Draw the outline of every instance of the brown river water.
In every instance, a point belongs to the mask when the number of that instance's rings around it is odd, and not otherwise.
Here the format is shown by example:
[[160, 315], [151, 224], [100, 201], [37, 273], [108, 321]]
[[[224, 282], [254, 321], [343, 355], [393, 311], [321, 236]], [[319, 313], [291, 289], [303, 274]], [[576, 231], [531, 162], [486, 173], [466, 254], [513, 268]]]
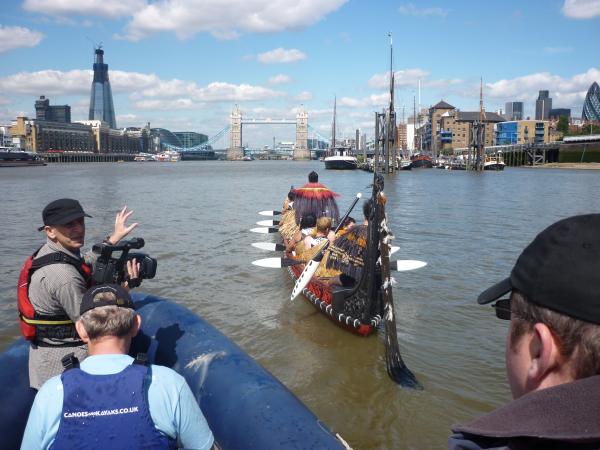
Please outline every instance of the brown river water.
[[[276, 376], [334, 431], [340, 433], [354, 449], [418, 449], [445, 448], [450, 425], [468, 420], [509, 400], [510, 394], [504, 375], [504, 342], [507, 324], [496, 319], [491, 308], [474, 304], [479, 292], [507, 275], [523, 247], [548, 224], [570, 215], [600, 211], [600, 171], [514, 169], [482, 174], [426, 169], [387, 175], [386, 183], [388, 221], [401, 249], [394, 257], [426, 260], [429, 266], [413, 272], [396, 273], [394, 293], [398, 334], [403, 358], [425, 388], [421, 391], [403, 389], [389, 380], [385, 368], [383, 332], [363, 339], [338, 328], [304, 299], [289, 302], [292, 281], [283, 269], [262, 269], [250, 264], [255, 259], [276, 255], [249, 246], [253, 242], [275, 242], [276, 236], [250, 233], [256, 221], [268, 219], [257, 214], [260, 210], [279, 209], [290, 185], [301, 186], [312, 169], [320, 173], [320, 181], [342, 195], [338, 205], [344, 212], [359, 191], [368, 197], [373, 174], [360, 171], [325, 171], [321, 162], [263, 161], [239, 162], [196, 162], [164, 163], [80, 164], [0, 169], [0, 335], [0, 351], [18, 337], [15, 297], [17, 276], [23, 260], [45, 240], [36, 229], [41, 223], [41, 211], [46, 203], [60, 197], [76, 197], [93, 217], [87, 220], [86, 248], [101, 240], [111, 231], [116, 211], [126, 203], [141, 226], [131, 235], [145, 238], [145, 251], [159, 260], [156, 279], [145, 281], [139, 290], [170, 298], [208, 320]], [[353, 215], [361, 217], [360, 204]]]

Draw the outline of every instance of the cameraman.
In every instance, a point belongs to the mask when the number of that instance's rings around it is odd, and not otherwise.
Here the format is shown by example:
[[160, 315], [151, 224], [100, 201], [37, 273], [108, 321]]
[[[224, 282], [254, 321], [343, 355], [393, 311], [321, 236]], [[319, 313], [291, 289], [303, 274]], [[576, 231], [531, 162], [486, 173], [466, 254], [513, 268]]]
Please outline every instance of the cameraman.
[[[78, 319], [81, 300], [84, 293], [91, 285], [91, 266], [95, 261], [95, 256], [91, 251], [81, 256], [80, 249], [84, 245], [85, 233], [85, 217], [90, 217], [76, 199], [57, 199], [49, 204], [42, 211], [43, 225], [39, 230], [44, 230], [47, 236], [47, 242], [26, 261], [19, 278], [18, 297], [22, 334], [31, 341], [29, 356], [29, 374], [30, 386], [38, 390], [46, 380], [62, 372], [61, 360], [63, 356], [73, 352], [81, 360], [87, 356], [87, 349], [75, 330], [74, 322]], [[114, 230], [105, 242], [115, 244], [128, 235], [139, 223], [128, 225], [125, 223], [132, 213], [126, 206], [116, 216]], [[129, 261], [126, 266], [130, 279], [138, 278], [139, 264]], [[128, 282], [123, 282], [125, 288]]]

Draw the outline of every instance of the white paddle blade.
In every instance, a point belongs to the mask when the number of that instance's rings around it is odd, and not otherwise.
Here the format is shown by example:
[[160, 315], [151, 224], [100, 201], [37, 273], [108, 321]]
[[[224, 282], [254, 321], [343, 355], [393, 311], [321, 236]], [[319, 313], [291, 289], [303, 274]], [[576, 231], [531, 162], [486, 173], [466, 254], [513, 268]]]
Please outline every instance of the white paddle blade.
[[285, 250], [285, 246], [281, 244], [272, 243], [264, 242], [258, 242], [256, 243], [252, 243], [251, 245], [256, 248], [269, 251], [281, 251]]
[[399, 260], [390, 262], [390, 269], [398, 271], [409, 271], [421, 268], [427, 265], [427, 263], [423, 261], [415, 260]]
[[391, 246], [389, 252], [389, 254], [390, 256], [397, 252], [400, 248], [399, 246]]
[[312, 260], [310, 260], [303, 271], [298, 279], [292, 292], [290, 300], [293, 301], [297, 298], [307, 285], [318, 268], [319, 262]]
[[252, 260], [252, 264], [260, 267], [271, 268], [279, 268], [283, 267], [282, 264], [282, 258], [263, 258], [265, 259], [261, 259], [253, 261]]
[[271, 216], [280, 215], [281, 213], [281, 211], [261, 211], [257, 214], [265, 216]]
[[264, 220], [256, 222], [256, 224], [261, 226], [270, 227], [279, 225], [279, 221], [273, 220]]
[[252, 232], [264, 234], [274, 233], [278, 231], [278, 229], [276, 228], [253, 228], [249, 230]]

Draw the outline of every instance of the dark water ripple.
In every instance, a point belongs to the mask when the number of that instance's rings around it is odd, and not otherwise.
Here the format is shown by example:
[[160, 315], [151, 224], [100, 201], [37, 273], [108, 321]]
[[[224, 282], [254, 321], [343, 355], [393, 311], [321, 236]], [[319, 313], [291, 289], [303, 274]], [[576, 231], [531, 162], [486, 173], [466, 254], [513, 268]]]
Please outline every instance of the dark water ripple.
[[[159, 259], [157, 279], [143, 283], [142, 291], [170, 297], [204, 317], [252, 355], [303, 400], [316, 414], [357, 449], [405, 449], [444, 448], [450, 424], [465, 421], [506, 401], [510, 394], [504, 379], [503, 353], [506, 324], [496, 320], [490, 308], [474, 305], [478, 292], [506, 276], [522, 248], [543, 228], [558, 219], [579, 213], [599, 212], [600, 175], [594, 171], [508, 169], [503, 173], [477, 174], [436, 170], [415, 170], [386, 177], [387, 209], [400, 259], [423, 259], [430, 264], [419, 271], [395, 274], [397, 285], [394, 292], [399, 340], [404, 359], [425, 387], [424, 391], [405, 391], [388, 381], [382, 335], [359, 339], [336, 327], [304, 300], [288, 301], [292, 283], [285, 271], [260, 269], [249, 263], [270, 254], [249, 246], [251, 242], [274, 241], [274, 236], [248, 233], [262, 217], [256, 213], [264, 209], [279, 209], [290, 185], [301, 186], [312, 169], [319, 171], [322, 182], [341, 194], [340, 210], [345, 211], [358, 191], [368, 196], [372, 175], [362, 172], [335, 172], [323, 170], [320, 162], [253, 162], [249, 163], [197, 162], [170, 164], [77, 164], [0, 170], [1, 207], [0, 226], [4, 233], [0, 249], [0, 346], [7, 346], [18, 334], [14, 301], [16, 281], [22, 260], [43, 241], [38, 231], [43, 205], [54, 199], [67, 196], [78, 198], [93, 217], [87, 221], [87, 244], [102, 240], [112, 226], [115, 214], [124, 203], [135, 210], [134, 218], [141, 223], [134, 235], [145, 237], [146, 251]], [[360, 206], [352, 215], [360, 216]]]

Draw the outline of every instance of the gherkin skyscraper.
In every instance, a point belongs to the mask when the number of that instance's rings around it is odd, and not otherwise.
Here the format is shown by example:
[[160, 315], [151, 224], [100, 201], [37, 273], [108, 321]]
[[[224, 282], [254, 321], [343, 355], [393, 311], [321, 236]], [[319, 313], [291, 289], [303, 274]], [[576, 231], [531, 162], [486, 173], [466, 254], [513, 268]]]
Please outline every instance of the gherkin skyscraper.
[[95, 60], [93, 66], [94, 76], [91, 91], [91, 95], [89, 113], [89, 120], [100, 120], [109, 124], [110, 128], [117, 129], [112, 94], [108, 73], [108, 65], [103, 63], [103, 58], [104, 52], [101, 47], [95, 48]]
[[584, 121], [593, 121], [600, 122], [600, 87], [597, 82], [593, 82], [588, 91], [585, 99], [583, 108], [582, 113], [582, 117]]

